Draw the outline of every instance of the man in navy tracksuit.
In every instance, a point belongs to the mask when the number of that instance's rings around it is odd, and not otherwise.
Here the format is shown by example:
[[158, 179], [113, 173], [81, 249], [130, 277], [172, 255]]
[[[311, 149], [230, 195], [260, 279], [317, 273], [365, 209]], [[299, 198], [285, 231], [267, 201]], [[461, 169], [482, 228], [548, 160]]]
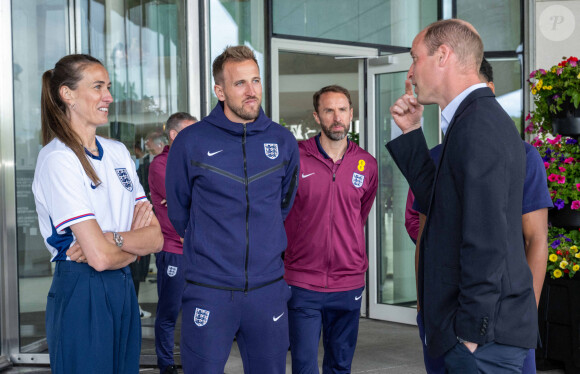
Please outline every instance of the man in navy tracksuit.
[[169, 218], [180, 236], [184, 238], [184, 264], [186, 285], [183, 293], [181, 347], [182, 362], [185, 373], [222, 374], [235, 336], [239, 346], [246, 373], [283, 374], [289, 345], [287, 307], [290, 291], [283, 277], [284, 267], [281, 255], [287, 246], [284, 222], [296, 194], [299, 157], [297, 142], [290, 132], [266, 117], [260, 107], [262, 89], [258, 65], [252, 51], [244, 46], [228, 47], [213, 63], [214, 91], [220, 102], [208, 116], [198, 123], [181, 131], [171, 147], [167, 165], [166, 187]]

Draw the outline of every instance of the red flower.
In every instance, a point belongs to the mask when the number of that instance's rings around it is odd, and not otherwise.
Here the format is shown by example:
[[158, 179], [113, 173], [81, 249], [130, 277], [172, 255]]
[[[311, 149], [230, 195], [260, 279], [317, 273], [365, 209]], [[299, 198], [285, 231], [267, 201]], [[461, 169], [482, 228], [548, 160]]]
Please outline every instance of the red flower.
[[564, 269], [564, 273], [568, 274], [569, 273], [569, 269]]
[[556, 253], [556, 254], [561, 255], [562, 255], [562, 254], [561, 250], [557, 250]]

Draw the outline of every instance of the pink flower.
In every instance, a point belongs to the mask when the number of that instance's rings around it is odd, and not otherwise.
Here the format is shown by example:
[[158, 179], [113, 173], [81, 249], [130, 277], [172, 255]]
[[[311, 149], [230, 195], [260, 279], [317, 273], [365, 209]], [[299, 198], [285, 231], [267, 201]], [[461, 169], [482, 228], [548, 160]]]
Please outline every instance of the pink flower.
[[564, 161], [564, 163], [569, 164], [573, 163], [574, 159], [573, 157], [568, 157], [570, 158], [566, 158]]
[[569, 61], [570, 66], [575, 67], [577, 66], [577, 61], [571, 60], [573, 61]]
[[566, 169], [564, 167], [561, 166], [557, 168], [562, 172], [566, 172]]
[[545, 169], [548, 169], [550, 165], [550, 163], [546, 162], [544, 162]]
[[567, 181], [566, 180], [565, 176], [561, 175], [558, 175], [557, 178], [557, 183], [559, 184], [563, 184]]
[[530, 123], [525, 129], [525, 133], [533, 133], [534, 129], [534, 123]]
[[557, 138], [551, 139], [547, 139], [548, 142], [553, 145], [559, 143], [560, 139], [561, 141], [562, 136], [559, 134], [555, 137]]
[[542, 75], [546, 75], [546, 70], [542, 69], [539, 69], [539, 71]]
[[580, 201], [576, 200], [574, 201], [572, 201], [571, 208], [571, 209], [575, 210], [580, 209]]
[[531, 113], [532, 112], [528, 113], [529, 114], [525, 117], [525, 121], [526, 121], [530, 120], [532, 116]]
[[563, 70], [563, 68], [558, 68], [556, 71], [556, 73], [558, 76], [562, 74]]
[[548, 176], [548, 180], [551, 182], [555, 182], [558, 181], [558, 175], [553, 173]]
[[580, 183], [577, 183], [576, 186], [577, 189], [580, 193]]
[[529, 76], [530, 79], [535, 77], [537, 71], [535, 70], [531, 72]]
[[543, 143], [540, 139], [537, 139], [531, 144], [535, 147], [539, 147], [544, 144]]

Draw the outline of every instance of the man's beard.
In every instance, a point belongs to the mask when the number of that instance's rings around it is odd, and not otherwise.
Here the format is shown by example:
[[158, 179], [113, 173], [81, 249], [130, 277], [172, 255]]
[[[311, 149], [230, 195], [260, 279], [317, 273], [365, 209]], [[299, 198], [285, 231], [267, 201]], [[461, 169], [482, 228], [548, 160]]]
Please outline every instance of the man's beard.
[[333, 123], [332, 125], [327, 127], [327, 126], [321, 124], [322, 131], [323, 131], [326, 136], [330, 139], [334, 141], [339, 141], [344, 139], [347, 135], [349, 131], [349, 126], [340, 124], [343, 128], [343, 131], [332, 131], [331, 128], [338, 124], [337, 123]]
[[252, 97], [245, 100], [252, 99], [256, 100], [258, 104], [255, 110], [248, 109], [244, 109], [243, 102], [241, 106], [233, 106], [229, 103], [228, 106], [233, 113], [240, 118], [244, 120], [250, 121], [254, 121], [259, 115], [260, 110], [261, 100], [256, 97]]

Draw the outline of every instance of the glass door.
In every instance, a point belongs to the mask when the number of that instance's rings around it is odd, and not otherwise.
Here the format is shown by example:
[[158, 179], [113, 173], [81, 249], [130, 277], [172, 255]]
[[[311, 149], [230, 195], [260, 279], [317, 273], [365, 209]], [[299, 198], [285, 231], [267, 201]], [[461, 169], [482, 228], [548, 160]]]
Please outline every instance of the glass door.
[[[404, 93], [406, 74], [412, 62], [409, 53], [367, 59], [368, 122], [368, 151], [376, 157], [379, 170], [379, 187], [375, 203], [368, 219], [369, 257], [369, 317], [401, 323], [415, 324], [416, 312], [415, 253], [415, 245], [407, 233], [405, 226], [405, 209], [409, 187], [384, 145], [399, 136], [401, 132], [390, 116], [389, 107]], [[439, 125], [439, 108], [435, 105], [425, 106], [424, 116], [422, 120], [423, 128], [429, 147], [437, 145], [441, 141]]]

